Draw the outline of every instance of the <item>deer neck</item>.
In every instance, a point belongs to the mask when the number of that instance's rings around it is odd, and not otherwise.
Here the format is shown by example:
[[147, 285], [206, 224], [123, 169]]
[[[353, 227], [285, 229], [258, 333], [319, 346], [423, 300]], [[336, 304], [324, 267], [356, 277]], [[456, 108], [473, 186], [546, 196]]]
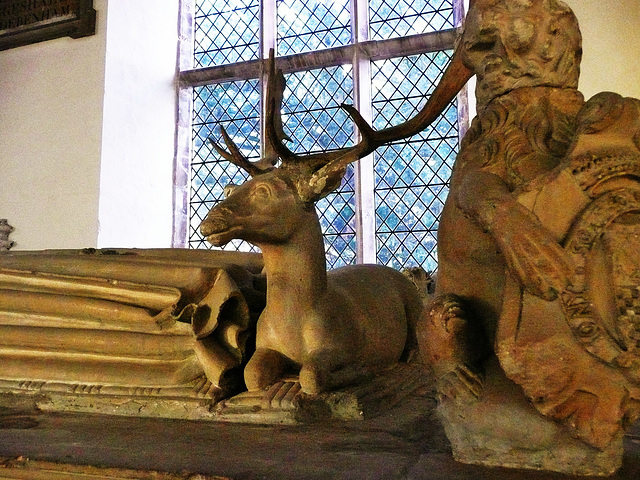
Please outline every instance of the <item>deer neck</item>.
[[291, 237], [285, 243], [258, 245], [262, 251], [267, 279], [267, 304], [270, 309], [277, 308], [298, 308], [311, 304], [323, 295], [327, 287], [326, 263], [324, 245], [320, 224], [314, 208], [304, 214]]

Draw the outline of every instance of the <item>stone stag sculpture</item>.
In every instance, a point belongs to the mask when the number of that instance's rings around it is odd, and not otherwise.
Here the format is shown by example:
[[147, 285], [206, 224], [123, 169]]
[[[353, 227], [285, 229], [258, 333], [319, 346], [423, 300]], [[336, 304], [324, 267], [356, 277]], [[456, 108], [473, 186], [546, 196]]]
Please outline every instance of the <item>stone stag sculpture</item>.
[[247, 171], [253, 178], [230, 191], [226, 199], [214, 206], [200, 227], [202, 232], [213, 245], [220, 246], [237, 237], [250, 242], [262, 249], [267, 281], [267, 304], [257, 323], [256, 351], [245, 368], [245, 381], [249, 390], [265, 389], [290, 373], [299, 373], [299, 383], [303, 393], [316, 394], [353, 382], [364, 374], [377, 371], [396, 363], [415, 346], [415, 325], [423, 308], [418, 291], [404, 275], [390, 268], [376, 265], [347, 266], [327, 273], [323, 238], [314, 203], [339, 186], [347, 165], [372, 151], [380, 138], [369, 128], [364, 128], [365, 138], [360, 145], [343, 151], [304, 156], [294, 154], [280, 141], [281, 121], [275, 108], [282, 96], [285, 82], [281, 72], [275, 74], [275, 63], [272, 58], [270, 104], [267, 122], [269, 140], [283, 162], [279, 168], [274, 168], [272, 160], [253, 163], [245, 159], [222, 128], [228, 152], [213, 144], [222, 156]]
[[[439, 410], [456, 457], [463, 462], [555, 470], [571, 473], [605, 475], [619, 468], [622, 453], [621, 432], [640, 415], [640, 309], [640, 222], [640, 101], [604, 92], [586, 103], [577, 88], [582, 50], [578, 22], [569, 7], [559, 0], [472, 0], [461, 41], [439, 87], [450, 93], [458, 91], [473, 74], [477, 77], [478, 114], [465, 136], [453, 170], [450, 193], [443, 212], [438, 235], [439, 268], [435, 299], [426, 311], [418, 330], [422, 354], [438, 376]], [[446, 96], [428, 101], [426, 111]]]

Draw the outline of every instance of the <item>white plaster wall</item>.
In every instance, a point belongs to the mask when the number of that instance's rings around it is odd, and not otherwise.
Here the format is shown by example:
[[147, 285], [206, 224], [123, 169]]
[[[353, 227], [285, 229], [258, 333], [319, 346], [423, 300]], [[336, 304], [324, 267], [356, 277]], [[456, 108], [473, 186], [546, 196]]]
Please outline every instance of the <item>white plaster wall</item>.
[[94, 4], [97, 11], [97, 35], [79, 39], [63, 38], [0, 52], [0, 218], [6, 218], [16, 228], [10, 239], [17, 241], [16, 249], [33, 249], [96, 246], [98, 223], [99, 170], [100, 166], [105, 42], [106, 0], [95, 0]]
[[173, 173], [175, 142], [176, 100], [175, 78], [177, 57], [178, 21], [178, 0], [109, 0], [109, 11], [107, 29], [103, 140], [100, 183], [99, 224], [98, 247], [171, 247], [173, 222]]
[[640, 98], [640, 0], [564, 0], [572, 7], [578, 18], [583, 36], [583, 58], [579, 88], [587, 99], [600, 91], [613, 91], [623, 95]]

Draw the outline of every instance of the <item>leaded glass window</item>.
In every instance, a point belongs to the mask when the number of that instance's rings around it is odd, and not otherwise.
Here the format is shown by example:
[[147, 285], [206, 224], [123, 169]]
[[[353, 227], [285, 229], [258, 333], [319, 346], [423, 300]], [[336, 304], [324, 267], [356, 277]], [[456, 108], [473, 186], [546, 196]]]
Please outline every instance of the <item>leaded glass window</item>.
[[194, 66], [199, 67], [227, 64], [251, 60], [259, 58], [259, 16], [260, 0], [199, 0], [195, 2], [196, 6], [194, 28]]
[[278, 55], [286, 55], [300, 53], [341, 46], [348, 45], [351, 39], [350, 22], [350, 0], [279, 0], [277, 4], [277, 49]]
[[451, 0], [369, 0], [371, 39], [379, 40], [438, 31], [455, 27], [453, 3]]
[[[184, 17], [193, 47], [180, 49], [191, 59], [182, 62], [180, 124], [189, 140], [182, 150], [188, 153], [189, 185], [184, 219], [188, 223], [186, 244], [192, 248], [211, 248], [199, 234], [199, 224], [213, 204], [221, 199], [226, 183], [243, 183], [245, 174], [223, 160], [207, 145], [207, 137], [219, 138], [218, 126], [222, 124], [245, 155], [257, 160], [263, 148], [265, 75], [260, 63], [272, 47], [287, 81], [281, 113], [285, 130], [292, 140], [289, 146], [296, 153], [335, 150], [358, 142], [357, 130], [340, 104], [353, 104], [376, 129], [400, 123], [414, 115], [424, 104], [450, 60], [462, 0], [184, 0], [191, 6]], [[432, 272], [437, 266], [437, 228], [458, 143], [458, 110], [455, 101], [431, 127], [412, 138], [379, 148], [374, 154], [350, 166], [340, 188], [316, 204], [324, 236], [329, 268], [365, 261], [386, 264], [399, 268], [419, 265]], [[237, 241], [226, 248], [246, 250], [254, 247]], [[414, 35], [409, 53], [400, 37]]]
[[[247, 174], [234, 165], [223, 160], [210, 146], [207, 140], [211, 138], [219, 139], [219, 128], [221, 124], [245, 156], [254, 159], [259, 158], [260, 132], [259, 128], [260, 116], [260, 94], [258, 80], [249, 80], [206, 85], [193, 88], [193, 103], [192, 140], [193, 156], [191, 162], [191, 216], [189, 240], [189, 248], [210, 248], [198, 231], [199, 225], [216, 202], [224, 198], [223, 190], [227, 184], [242, 184], [247, 178]], [[254, 247], [244, 242], [234, 240], [224, 249], [252, 251]]]
[[[380, 148], [374, 153], [376, 233], [377, 257], [379, 262], [398, 268], [408, 265], [420, 265], [431, 272], [437, 268], [437, 230], [439, 218], [448, 192], [448, 184], [458, 144], [458, 117], [455, 101], [430, 127], [412, 138]], [[374, 112], [374, 127], [378, 129], [398, 124], [414, 116], [424, 104], [424, 93], [431, 93], [450, 60], [450, 50], [373, 62], [372, 77], [375, 90], [372, 100]]]

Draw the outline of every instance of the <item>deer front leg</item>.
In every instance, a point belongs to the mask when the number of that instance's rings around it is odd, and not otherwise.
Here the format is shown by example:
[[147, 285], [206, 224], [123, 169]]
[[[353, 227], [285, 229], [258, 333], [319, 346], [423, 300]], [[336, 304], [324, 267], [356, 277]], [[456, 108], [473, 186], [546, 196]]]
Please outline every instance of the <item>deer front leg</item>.
[[380, 367], [376, 368], [362, 364], [353, 360], [344, 359], [344, 354], [340, 352], [323, 351], [319, 354], [312, 355], [303, 364], [299, 374], [299, 380], [302, 391], [308, 394], [317, 394], [328, 391], [334, 391], [334, 390], [358, 383], [373, 377]]
[[244, 374], [245, 383], [249, 391], [260, 390], [267, 388], [274, 384], [283, 377], [290, 367], [290, 360], [281, 353], [272, 349], [262, 348], [258, 348], [245, 367]]
[[456, 205], [493, 237], [511, 273], [520, 283], [530, 293], [546, 300], [554, 300], [559, 292], [563, 291], [569, 284], [569, 280], [573, 270], [565, 253], [553, 236], [539, 221], [535, 215], [517, 201], [499, 176], [483, 171], [475, 171], [467, 174], [457, 191]]

